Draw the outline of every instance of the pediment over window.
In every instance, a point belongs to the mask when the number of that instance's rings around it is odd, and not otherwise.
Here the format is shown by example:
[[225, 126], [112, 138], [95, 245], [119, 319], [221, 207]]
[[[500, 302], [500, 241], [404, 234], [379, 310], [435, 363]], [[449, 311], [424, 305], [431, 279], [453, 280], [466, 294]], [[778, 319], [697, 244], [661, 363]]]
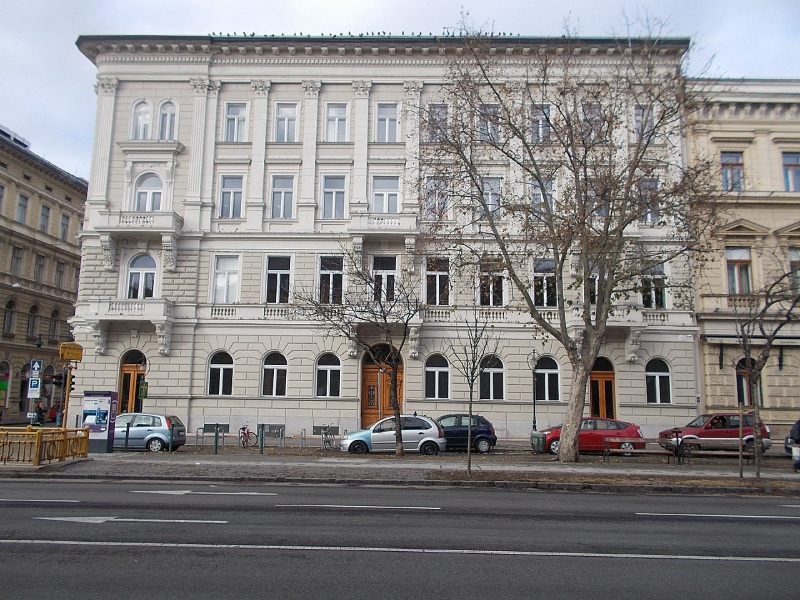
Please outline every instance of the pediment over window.
[[768, 228], [753, 222], [746, 219], [739, 219], [725, 225], [716, 232], [717, 236], [728, 237], [764, 237], [768, 235], [770, 231]]
[[796, 222], [775, 231], [775, 236], [783, 238], [800, 238], [800, 222]]

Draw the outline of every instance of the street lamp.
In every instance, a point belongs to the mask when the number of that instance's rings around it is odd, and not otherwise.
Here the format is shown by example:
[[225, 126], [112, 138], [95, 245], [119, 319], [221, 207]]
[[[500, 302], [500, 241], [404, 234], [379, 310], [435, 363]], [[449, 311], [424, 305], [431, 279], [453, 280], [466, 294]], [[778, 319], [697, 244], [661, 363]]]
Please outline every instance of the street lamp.
[[536, 402], [536, 369], [538, 358], [538, 354], [533, 348], [527, 356], [527, 363], [532, 374], [532, 432], [537, 432]]

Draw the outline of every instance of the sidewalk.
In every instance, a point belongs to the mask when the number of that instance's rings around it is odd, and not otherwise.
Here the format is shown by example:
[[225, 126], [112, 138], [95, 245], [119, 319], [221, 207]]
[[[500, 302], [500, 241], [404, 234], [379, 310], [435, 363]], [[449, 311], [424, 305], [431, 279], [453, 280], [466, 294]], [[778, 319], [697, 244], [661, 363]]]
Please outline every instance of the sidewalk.
[[289, 443], [286, 448], [266, 447], [262, 455], [257, 448], [242, 449], [228, 444], [214, 455], [213, 446], [186, 445], [173, 453], [119, 452], [108, 454], [90, 454], [89, 458], [45, 465], [40, 467], [0, 465], [0, 477], [181, 481], [371, 485], [447, 485], [641, 493], [766, 494], [800, 496], [800, 475], [792, 473], [790, 460], [777, 452], [764, 456], [760, 479], [756, 479], [753, 464], [744, 466], [744, 479], [740, 479], [737, 459], [694, 459], [691, 464], [675, 464], [662, 457], [614, 457], [608, 463], [599, 455], [582, 455], [580, 463], [560, 463], [553, 456], [532, 454], [527, 441], [504, 441], [487, 455], [472, 454], [472, 473], [467, 473], [465, 453], [448, 452], [435, 456], [408, 454], [401, 459], [391, 455], [352, 455], [337, 451], [322, 451], [316, 444], [303, 448]]

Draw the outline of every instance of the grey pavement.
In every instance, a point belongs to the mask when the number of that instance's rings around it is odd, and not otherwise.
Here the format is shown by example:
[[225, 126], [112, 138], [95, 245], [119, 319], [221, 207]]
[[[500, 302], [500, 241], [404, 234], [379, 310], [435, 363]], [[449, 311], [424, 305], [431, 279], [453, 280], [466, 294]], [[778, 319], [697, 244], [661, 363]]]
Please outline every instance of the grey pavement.
[[745, 465], [743, 478], [739, 479], [739, 464], [736, 458], [695, 459], [690, 463], [676, 464], [661, 456], [613, 457], [606, 463], [601, 455], [582, 455], [580, 463], [561, 463], [551, 456], [532, 453], [526, 440], [498, 442], [498, 448], [486, 455], [472, 454], [471, 474], [467, 472], [467, 453], [447, 452], [436, 456], [350, 455], [337, 450], [322, 451], [313, 441], [304, 449], [290, 442], [286, 448], [267, 446], [262, 453], [256, 448], [242, 449], [229, 444], [220, 447], [215, 455], [213, 445], [197, 446], [191, 443], [172, 453], [122, 452], [90, 454], [88, 458], [49, 464], [38, 467], [0, 464], [0, 477], [21, 477], [120, 480], [199, 481], [368, 485], [447, 485], [625, 492], [756, 494], [800, 495], [800, 475], [792, 472], [791, 461], [778, 447], [764, 455], [760, 478], [756, 480], [754, 464]]

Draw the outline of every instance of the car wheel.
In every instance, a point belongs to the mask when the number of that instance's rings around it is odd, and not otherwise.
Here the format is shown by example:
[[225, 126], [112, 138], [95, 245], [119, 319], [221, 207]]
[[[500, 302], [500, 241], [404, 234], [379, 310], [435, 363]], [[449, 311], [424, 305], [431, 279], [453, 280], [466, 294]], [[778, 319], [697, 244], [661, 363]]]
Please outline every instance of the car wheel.
[[147, 447], [151, 452], [159, 452], [163, 450], [165, 445], [161, 439], [157, 438], [153, 438], [147, 442]]
[[437, 444], [429, 441], [424, 443], [420, 448], [420, 453], [424, 455], [434, 455], [438, 454], [439, 449]]
[[368, 452], [367, 445], [363, 442], [353, 442], [350, 447], [350, 452], [354, 454], [364, 454]]
[[743, 451], [746, 453], [752, 453], [754, 450], [754, 442], [752, 439], [745, 442], [743, 447]]
[[689, 443], [683, 443], [682, 446], [683, 444], [684, 451], [689, 453], [694, 452], [701, 450], [701, 448], [699, 444]]
[[484, 438], [480, 438], [482, 439], [477, 440], [475, 444], [475, 450], [480, 453], [488, 453], [491, 449], [491, 445], [488, 439]]
[[[623, 450], [633, 450], [634, 448], [634, 444], [630, 442], [624, 442], [620, 444], [620, 449]], [[630, 454], [626, 452], [624, 455], [626, 456], [630, 456]]]
[[559, 449], [560, 445], [560, 439], [555, 439], [548, 445], [548, 450], [550, 454], [558, 454]]

